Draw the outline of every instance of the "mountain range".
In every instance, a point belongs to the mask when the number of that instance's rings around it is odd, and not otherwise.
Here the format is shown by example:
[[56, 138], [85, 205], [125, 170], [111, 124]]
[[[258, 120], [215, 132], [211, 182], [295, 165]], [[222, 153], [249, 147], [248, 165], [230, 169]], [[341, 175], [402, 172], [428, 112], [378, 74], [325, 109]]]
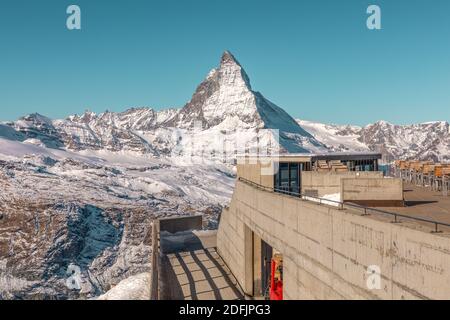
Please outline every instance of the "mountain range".
[[[70, 150], [89, 150], [134, 151], [156, 156], [169, 155], [177, 144], [181, 143], [181, 148], [186, 152], [193, 152], [188, 146], [197, 141], [196, 147], [206, 146], [210, 148], [221, 141], [213, 141], [217, 136], [226, 132], [228, 140], [238, 139], [237, 135], [257, 136], [262, 129], [279, 129], [279, 134], [275, 137], [269, 133], [266, 143], [278, 143], [277, 147], [282, 152], [300, 153], [307, 152], [348, 151], [374, 151], [381, 152], [385, 162], [391, 162], [395, 159], [415, 159], [441, 161], [450, 160], [450, 131], [448, 122], [440, 121], [409, 125], [396, 125], [381, 121], [362, 127], [347, 125], [331, 125], [302, 120], [295, 120], [281, 108], [268, 100], [260, 93], [253, 91], [247, 74], [240, 64], [230, 52], [226, 51], [222, 56], [219, 67], [210, 71], [207, 77], [197, 88], [190, 101], [182, 109], [168, 109], [159, 111], [149, 108], [132, 108], [120, 113], [108, 112], [97, 114], [88, 111], [81, 115], [73, 115], [63, 120], [52, 120], [39, 114], [28, 115], [14, 122], [0, 125], [0, 137], [40, 144], [50, 148], [66, 148]], [[182, 142], [174, 140], [174, 129], [183, 133], [186, 139]]]
[[428, 160], [439, 162], [446, 162], [450, 161], [450, 127], [448, 122], [444, 121], [439, 121], [408, 125], [397, 125], [382, 121], [362, 127], [347, 125], [335, 125], [325, 124], [302, 120], [297, 120], [300, 125], [317, 139], [327, 146], [327, 148], [333, 151], [373, 151], [382, 153], [384, 163], [392, 163], [395, 159]]

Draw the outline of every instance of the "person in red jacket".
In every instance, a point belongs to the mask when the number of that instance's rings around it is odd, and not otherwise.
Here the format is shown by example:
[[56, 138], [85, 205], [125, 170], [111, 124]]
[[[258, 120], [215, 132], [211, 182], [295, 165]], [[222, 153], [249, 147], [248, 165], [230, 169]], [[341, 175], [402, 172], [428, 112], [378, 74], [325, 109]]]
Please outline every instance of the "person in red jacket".
[[280, 255], [276, 254], [272, 259], [271, 264], [271, 275], [270, 296], [270, 300], [283, 300], [283, 287], [282, 272], [283, 270], [282, 259]]

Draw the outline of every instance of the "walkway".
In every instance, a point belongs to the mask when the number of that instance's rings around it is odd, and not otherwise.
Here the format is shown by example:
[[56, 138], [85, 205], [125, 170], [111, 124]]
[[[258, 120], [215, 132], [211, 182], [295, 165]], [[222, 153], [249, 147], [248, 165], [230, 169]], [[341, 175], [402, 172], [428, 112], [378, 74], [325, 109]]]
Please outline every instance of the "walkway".
[[[430, 188], [418, 186], [404, 182], [404, 189], [405, 207], [391, 207], [381, 208], [381, 209], [413, 217], [420, 217], [437, 221], [450, 224], [450, 196], [444, 197], [440, 191], [432, 191]], [[447, 232], [448, 232], [450, 228], [443, 227], [439, 228]], [[430, 225], [431, 224], [424, 224], [430, 226]]]
[[163, 300], [233, 300], [244, 299], [244, 296], [235, 279], [216, 251], [216, 231], [190, 231], [173, 234], [167, 233], [161, 233], [161, 249], [162, 253], [160, 267], [160, 298]]

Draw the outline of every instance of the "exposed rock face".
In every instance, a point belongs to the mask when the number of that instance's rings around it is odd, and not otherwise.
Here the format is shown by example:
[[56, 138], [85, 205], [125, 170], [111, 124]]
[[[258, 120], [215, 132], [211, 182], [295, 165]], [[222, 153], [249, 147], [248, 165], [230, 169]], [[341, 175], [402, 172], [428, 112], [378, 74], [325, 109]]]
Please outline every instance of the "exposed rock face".
[[[99, 208], [88, 205], [86, 206], [74, 203], [32, 203], [22, 200], [16, 200], [15, 207], [4, 209], [7, 215], [2, 223], [2, 231], [9, 234], [8, 242], [3, 236], [0, 242], [0, 261], [5, 261], [6, 272], [1, 274], [2, 279], [21, 279], [24, 283], [17, 285], [12, 282], [9, 288], [1, 287], [0, 294], [7, 298], [54, 299], [76, 297], [85, 294], [100, 294], [108, 284], [102, 281], [102, 270], [95, 270], [92, 266], [100, 259], [114, 259], [122, 237], [123, 225], [115, 215], [121, 213], [105, 212]], [[70, 263], [80, 266], [83, 277], [89, 277], [83, 280], [83, 290], [74, 294], [66, 285], [65, 280], [70, 276], [66, 273]]]

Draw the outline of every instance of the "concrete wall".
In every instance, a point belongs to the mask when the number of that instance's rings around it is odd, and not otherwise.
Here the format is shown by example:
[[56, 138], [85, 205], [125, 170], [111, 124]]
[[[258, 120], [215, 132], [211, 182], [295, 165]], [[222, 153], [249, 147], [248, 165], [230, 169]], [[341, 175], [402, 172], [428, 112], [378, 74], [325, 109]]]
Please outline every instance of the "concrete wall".
[[[323, 206], [296, 198], [260, 190], [238, 181], [229, 208], [223, 211], [218, 232], [218, 251], [248, 295], [253, 293], [252, 232], [283, 254], [284, 264], [284, 299], [450, 299], [450, 239], [442, 236], [412, 229], [400, 224], [394, 224], [355, 214], [349, 211]], [[367, 271], [370, 265], [378, 265], [381, 270], [381, 289], [369, 290], [366, 283], [369, 275]]]
[[388, 178], [375, 179], [371, 178], [345, 178], [341, 180], [341, 188], [340, 193], [341, 197], [341, 201], [348, 202], [352, 202], [361, 204], [385, 206], [403, 205], [404, 200], [403, 193], [403, 183], [402, 179]]
[[272, 167], [273, 163], [271, 161], [269, 164], [266, 162], [262, 164], [260, 161], [255, 161], [251, 164], [247, 159], [247, 163], [243, 163], [237, 164], [237, 174], [238, 176], [256, 183], [270, 188], [274, 188], [274, 172], [275, 168]]
[[159, 231], [162, 232], [167, 231], [165, 232], [175, 233], [185, 231], [198, 230], [202, 230], [203, 226], [203, 215], [196, 215], [194, 216], [183, 216], [164, 218], [159, 219]]
[[348, 178], [383, 178], [383, 172], [325, 172], [307, 171], [303, 171], [301, 175], [302, 191], [304, 193], [319, 197], [326, 195], [339, 193], [341, 190], [341, 179]]

